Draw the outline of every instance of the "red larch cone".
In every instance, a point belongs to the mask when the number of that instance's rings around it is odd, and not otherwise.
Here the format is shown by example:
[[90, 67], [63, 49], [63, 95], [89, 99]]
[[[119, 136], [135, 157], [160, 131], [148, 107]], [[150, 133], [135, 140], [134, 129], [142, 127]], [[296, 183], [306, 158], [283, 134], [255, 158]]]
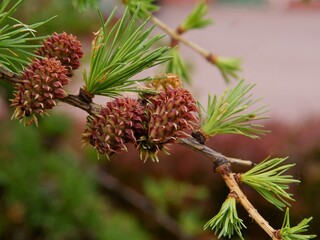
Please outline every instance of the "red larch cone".
[[137, 100], [129, 98], [116, 98], [114, 101], [108, 102], [104, 108], [103, 106], [97, 115], [88, 117], [86, 128], [82, 135], [85, 144], [90, 143], [99, 153], [104, 154], [109, 158], [112, 154], [127, 150], [126, 143], [130, 142], [134, 142], [141, 136], [143, 129], [143, 124], [145, 116], [145, 112], [143, 106]]
[[157, 155], [159, 151], [165, 151], [165, 144], [172, 143], [178, 138], [189, 136], [187, 132], [189, 130], [193, 130], [198, 127], [199, 121], [195, 114], [197, 110], [196, 102], [189, 91], [181, 88], [168, 88], [167, 91], [162, 91], [158, 94], [153, 96], [149, 96], [146, 106], [148, 115], [147, 134], [138, 140], [138, 145], [140, 152], [140, 156], [145, 160], [149, 157], [154, 161], [158, 161]]
[[78, 69], [80, 65], [80, 59], [83, 55], [82, 46], [80, 42], [78, 41], [76, 36], [64, 32], [60, 34], [54, 32], [52, 36], [45, 39], [43, 43], [43, 46], [39, 48], [36, 52], [37, 55], [44, 57], [50, 58], [55, 57], [60, 60], [62, 64], [68, 69], [68, 75], [70, 78], [73, 74], [72, 70]]
[[12, 104], [16, 108], [12, 117], [21, 120], [30, 117], [30, 124], [33, 120], [37, 125], [37, 115], [43, 115], [47, 109], [51, 109], [57, 105], [56, 99], [66, 98], [67, 94], [61, 87], [68, 84], [68, 79], [66, 75], [68, 71], [61, 63], [60, 61], [54, 58], [45, 58], [43, 59], [34, 59], [31, 65], [28, 66], [24, 71], [21, 77], [21, 83], [17, 85], [17, 89], [14, 94], [15, 98], [11, 100]]

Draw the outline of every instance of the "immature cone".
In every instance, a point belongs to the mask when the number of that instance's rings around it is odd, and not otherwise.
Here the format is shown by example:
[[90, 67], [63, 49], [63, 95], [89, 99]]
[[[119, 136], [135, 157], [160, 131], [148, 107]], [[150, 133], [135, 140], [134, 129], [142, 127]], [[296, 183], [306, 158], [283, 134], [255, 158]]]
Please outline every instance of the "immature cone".
[[197, 111], [196, 102], [189, 91], [181, 88], [170, 88], [166, 91], [162, 91], [158, 94], [153, 96], [149, 96], [148, 101], [146, 105], [149, 118], [148, 123], [147, 135], [140, 138], [138, 146], [140, 150], [140, 156], [146, 160], [149, 156], [154, 161], [158, 161], [157, 153], [162, 150], [163, 151], [166, 144], [174, 142], [178, 138], [189, 136], [189, 135], [186, 131], [195, 129], [198, 125], [199, 119], [194, 115]]
[[70, 77], [73, 75], [72, 70], [79, 68], [80, 64], [79, 60], [83, 55], [82, 47], [81, 44], [74, 35], [70, 34], [70, 35], [64, 32], [60, 34], [56, 33], [49, 37], [43, 42], [43, 46], [36, 51], [37, 55], [48, 58], [57, 57], [68, 70], [68, 76]]
[[17, 90], [14, 95], [16, 97], [12, 100], [12, 106], [16, 107], [12, 118], [23, 119], [26, 117], [31, 117], [30, 122], [34, 121], [37, 125], [37, 120], [36, 115], [43, 115], [47, 109], [51, 109], [57, 105], [55, 100], [63, 98], [68, 95], [62, 88], [62, 86], [68, 84], [68, 79], [66, 75], [68, 71], [61, 63], [60, 61], [54, 58], [45, 58], [43, 59], [34, 59], [31, 65], [28, 66], [24, 71], [21, 77], [21, 84], [17, 84]]
[[101, 108], [100, 112], [94, 116], [89, 116], [86, 128], [82, 135], [85, 144], [90, 143], [99, 153], [104, 154], [109, 158], [114, 153], [127, 150], [126, 143], [130, 142], [134, 142], [141, 136], [144, 129], [143, 124], [145, 116], [145, 112], [143, 107], [137, 100], [129, 98], [117, 98], [113, 101], [107, 103], [105, 107]]
[[170, 88], [175, 88], [182, 87], [182, 85], [181, 81], [178, 76], [174, 74], [169, 73], [167, 74], [162, 74], [158, 76], [154, 77], [155, 78], [147, 82], [146, 83], [147, 87], [152, 88], [156, 90], [163, 90], [165, 91]]

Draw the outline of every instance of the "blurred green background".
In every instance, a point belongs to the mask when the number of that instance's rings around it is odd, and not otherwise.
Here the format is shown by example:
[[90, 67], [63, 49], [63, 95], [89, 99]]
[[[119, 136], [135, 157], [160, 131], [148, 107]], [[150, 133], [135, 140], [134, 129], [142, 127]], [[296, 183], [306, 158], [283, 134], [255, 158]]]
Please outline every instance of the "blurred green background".
[[[0, 95], [5, 103], [0, 110], [0, 196], [0, 239], [17, 240], [49, 240], [53, 239], [62, 240], [76, 239], [81, 240], [99, 239], [103, 240], [136, 239], [142, 240], [153, 239], [215, 239], [212, 232], [202, 230], [204, 223], [218, 211], [228, 192], [223, 180], [213, 172], [211, 163], [202, 156], [181, 146], [171, 146], [171, 156], [161, 156], [161, 163], [141, 162], [133, 145], [127, 153], [115, 156], [108, 162], [103, 156], [98, 159], [95, 152], [89, 147], [81, 148], [80, 135], [84, 126], [84, 119], [71, 119], [70, 114], [52, 110], [51, 116], [40, 119], [39, 128], [32, 126], [24, 127], [16, 121], [10, 121], [11, 108], [7, 107], [13, 90], [6, 83], [0, 82]], [[282, 122], [266, 122], [267, 128], [273, 132], [259, 140], [253, 140], [242, 137], [226, 135], [212, 139], [207, 145], [228, 156], [252, 160], [258, 162], [269, 156], [290, 156], [289, 161], [298, 164], [292, 170], [293, 176], [303, 182], [298, 185], [292, 185], [291, 189], [297, 201], [292, 203], [293, 207], [291, 214], [294, 223], [298, 223], [302, 218], [312, 216], [311, 232], [320, 235], [320, 187], [320, 118], [311, 118], [294, 124], [286, 124]], [[16, 14], [19, 19], [29, 23], [46, 19], [52, 16], [59, 15], [39, 31], [43, 34], [64, 31], [78, 35], [87, 49], [92, 39], [92, 33], [97, 30], [98, 20], [95, 10], [77, 11], [69, 0], [27, 0], [22, 4]], [[284, 213], [277, 210], [249, 188], [243, 186], [245, 193], [257, 208], [275, 228], [280, 228]], [[248, 228], [243, 232], [246, 240], [267, 239], [265, 234], [247, 215], [240, 206], [239, 213]], [[112, 9], [113, 3], [107, 1], [101, 6], [107, 11]], [[235, 171], [246, 171], [244, 167], [234, 167]]]

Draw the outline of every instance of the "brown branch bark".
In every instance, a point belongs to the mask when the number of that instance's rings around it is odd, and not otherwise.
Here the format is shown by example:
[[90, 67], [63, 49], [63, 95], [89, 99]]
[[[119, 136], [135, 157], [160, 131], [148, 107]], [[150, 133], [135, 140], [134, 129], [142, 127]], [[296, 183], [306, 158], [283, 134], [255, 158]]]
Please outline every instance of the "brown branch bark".
[[224, 163], [230, 163], [247, 166], [253, 166], [255, 165], [252, 161], [248, 160], [244, 160], [233, 158], [227, 157], [218, 152], [217, 152], [210, 148], [205, 145], [201, 144], [193, 138], [181, 138], [177, 140], [177, 142], [195, 151], [199, 152], [207, 157], [213, 161], [216, 165], [220, 165]]
[[20, 82], [21, 81], [18, 76], [18, 75], [8, 70], [2, 66], [0, 66], [0, 79], [2, 79], [6, 81], [11, 84], [15, 84]]
[[176, 46], [178, 42], [181, 42], [189, 47], [202, 56], [209, 62], [213, 64], [217, 64], [216, 63], [217, 56], [213, 54], [199, 45], [181, 36], [181, 34], [175, 30], [171, 28], [159, 19], [154, 16], [151, 16], [151, 20], [161, 29], [165, 32], [172, 38], [172, 42], [174, 42], [170, 44], [175, 44]]
[[68, 104], [81, 109], [85, 111], [91, 115], [95, 115], [97, 112], [99, 108], [97, 104], [93, 103], [87, 103], [81, 100], [82, 99], [78, 96], [80, 95], [75, 95], [69, 94], [68, 96], [62, 99], [59, 99], [59, 101], [64, 102]]

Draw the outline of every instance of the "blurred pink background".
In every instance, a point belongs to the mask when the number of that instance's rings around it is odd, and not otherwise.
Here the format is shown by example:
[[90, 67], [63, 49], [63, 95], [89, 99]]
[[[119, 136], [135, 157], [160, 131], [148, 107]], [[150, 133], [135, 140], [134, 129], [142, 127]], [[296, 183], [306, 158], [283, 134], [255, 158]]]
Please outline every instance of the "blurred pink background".
[[[308, 5], [298, 4], [294, 1], [283, 0], [263, 1], [250, 1], [224, 1], [216, 2], [208, 1], [210, 5], [209, 16], [214, 19], [215, 23], [203, 30], [195, 30], [189, 32], [184, 36], [216, 54], [227, 57], [240, 57], [243, 61], [243, 71], [240, 75], [248, 82], [258, 84], [254, 89], [254, 95], [258, 98], [262, 98], [261, 105], [268, 105], [272, 119], [294, 122], [313, 116], [320, 116], [320, 12], [319, 1], [314, 1]], [[193, 91], [195, 95], [202, 103], [206, 103], [207, 94], [221, 93], [226, 87], [217, 69], [208, 63], [187, 47], [182, 46], [183, 55], [191, 63], [195, 65], [193, 71]], [[158, 17], [172, 27], [176, 27], [192, 9], [195, 1], [176, 0], [172, 1], [166, 0], [162, 9], [158, 12]]]

